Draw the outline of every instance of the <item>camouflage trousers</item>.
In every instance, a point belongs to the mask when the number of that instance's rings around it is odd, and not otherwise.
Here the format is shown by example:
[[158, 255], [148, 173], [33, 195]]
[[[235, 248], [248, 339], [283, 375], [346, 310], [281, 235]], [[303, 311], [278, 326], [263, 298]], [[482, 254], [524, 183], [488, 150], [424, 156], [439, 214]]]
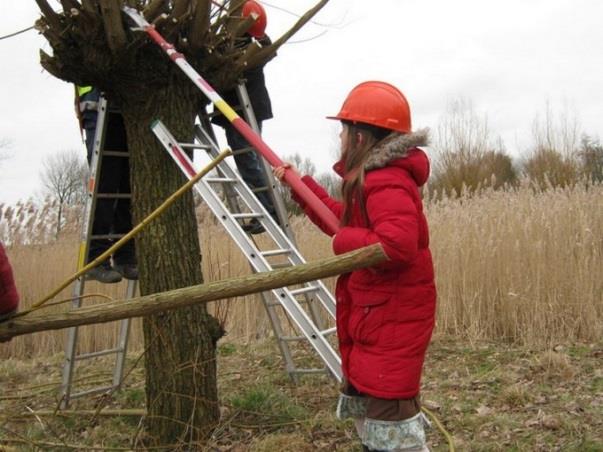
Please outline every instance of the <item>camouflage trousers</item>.
[[363, 396], [352, 396], [341, 393], [338, 402], [336, 415], [340, 419], [353, 418], [362, 443], [371, 450], [382, 451], [427, 451], [425, 431], [425, 427], [430, 423], [420, 411], [416, 414], [404, 420], [384, 420], [374, 419], [367, 416], [367, 410], [368, 398]]

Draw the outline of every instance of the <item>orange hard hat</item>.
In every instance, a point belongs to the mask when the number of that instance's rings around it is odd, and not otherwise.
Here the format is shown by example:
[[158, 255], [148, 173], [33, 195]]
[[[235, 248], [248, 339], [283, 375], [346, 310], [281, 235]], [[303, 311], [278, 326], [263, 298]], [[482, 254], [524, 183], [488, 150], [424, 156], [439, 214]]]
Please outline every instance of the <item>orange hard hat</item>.
[[258, 38], [264, 37], [267, 24], [267, 16], [265, 11], [261, 4], [254, 0], [249, 0], [245, 2], [242, 8], [242, 16], [245, 18], [254, 15], [255, 21], [251, 27], [246, 32], [253, 37]]
[[344, 102], [339, 113], [335, 116], [327, 117], [330, 119], [334, 119], [367, 124], [403, 133], [411, 133], [411, 117], [409, 104], [404, 95], [395, 87], [389, 83], [378, 81], [368, 81], [359, 84], [351, 90]]

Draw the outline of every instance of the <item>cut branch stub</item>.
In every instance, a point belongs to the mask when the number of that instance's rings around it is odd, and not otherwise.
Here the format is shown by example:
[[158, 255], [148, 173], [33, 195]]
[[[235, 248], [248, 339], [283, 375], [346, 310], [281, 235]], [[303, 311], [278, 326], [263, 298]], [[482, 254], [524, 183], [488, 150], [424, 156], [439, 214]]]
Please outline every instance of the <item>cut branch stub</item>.
[[104, 24], [107, 43], [113, 54], [115, 54], [125, 47], [127, 41], [126, 39], [126, 35], [122, 20], [121, 4], [121, 0], [104, 0], [100, 2], [102, 19]]

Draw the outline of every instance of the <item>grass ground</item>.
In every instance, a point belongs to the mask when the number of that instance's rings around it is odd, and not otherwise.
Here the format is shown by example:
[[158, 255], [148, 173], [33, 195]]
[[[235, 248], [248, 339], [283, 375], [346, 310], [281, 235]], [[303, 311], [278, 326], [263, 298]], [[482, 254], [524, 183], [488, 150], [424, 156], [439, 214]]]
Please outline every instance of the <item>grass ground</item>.
[[[534, 350], [495, 343], [465, 343], [456, 339], [437, 337], [430, 348], [424, 374], [423, 402], [453, 436], [457, 451], [603, 451], [603, 343], [559, 345], [549, 350]], [[359, 451], [360, 447], [351, 423], [338, 421], [334, 415], [337, 387], [327, 376], [304, 377], [299, 385], [293, 384], [283, 370], [281, 358], [273, 341], [250, 344], [225, 343], [220, 345], [218, 361], [222, 419], [205, 450], [214, 451], [305, 451], [326, 450]], [[56, 407], [62, 357], [57, 355], [47, 359], [6, 360], [0, 364], [0, 443], [8, 450], [132, 450], [142, 448], [144, 435], [140, 422], [145, 400], [143, 366], [139, 355], [133, 353], [128, 360], [125, 388], [109, 398], [78, 399], [72, 408], [91, 411], [65, 416], [52, 415]], [[110, 376], [111, 362], [105, 359], [80, 369], [77, 376], [82, 381], [99, 381]], [[435, 428], [427, 433], [432, 451], [446, 451], [447, 446], [444, 436]], [[101, 407], [108, 415], [93, 415]]]

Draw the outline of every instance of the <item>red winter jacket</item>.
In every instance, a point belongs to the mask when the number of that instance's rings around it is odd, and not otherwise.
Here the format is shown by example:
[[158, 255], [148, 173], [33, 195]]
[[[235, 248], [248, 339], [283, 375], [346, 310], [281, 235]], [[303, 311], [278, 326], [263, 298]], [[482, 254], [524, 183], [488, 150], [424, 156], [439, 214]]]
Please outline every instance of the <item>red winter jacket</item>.
[[[366, 164], [364, 194], [370, 226], [364, 225], [359, 207], [355, 205], [351, 222], [334, 236], [333, 249], [337, 255], [376, 243], [382, 245], [390, 261], [375, 267], [354, 271], [339, 277], [336, 285], [337, 329], [344, 376], [360, 391], [375, 397], [387, 399], [405, 399], [414, 397], [419, 392], [422, 367], [434, 325], [436, 293], [428, 230], [418, 189], [426, 182], [429, 174], [429, 162], [424, 152], [416, 147], [427, 143], [427, 131], [421, 131], [406, 135], [393, 134], [373, 149]], [[329, 196], [326, 191], [308, 175], [301, 179], [340, 219], [343, 211], [343, 205]], [[313, 221], [320, 226], [320, 220], [295, 197]], [[338, 173], [342, 165], [340, 161], [334, 168]]]
[[7, 314], [16, 309], [18, 305], [19, 299], [18, 293], [15, 284], [11, 267], [3, 246], [0, 242], [0, 315]]

